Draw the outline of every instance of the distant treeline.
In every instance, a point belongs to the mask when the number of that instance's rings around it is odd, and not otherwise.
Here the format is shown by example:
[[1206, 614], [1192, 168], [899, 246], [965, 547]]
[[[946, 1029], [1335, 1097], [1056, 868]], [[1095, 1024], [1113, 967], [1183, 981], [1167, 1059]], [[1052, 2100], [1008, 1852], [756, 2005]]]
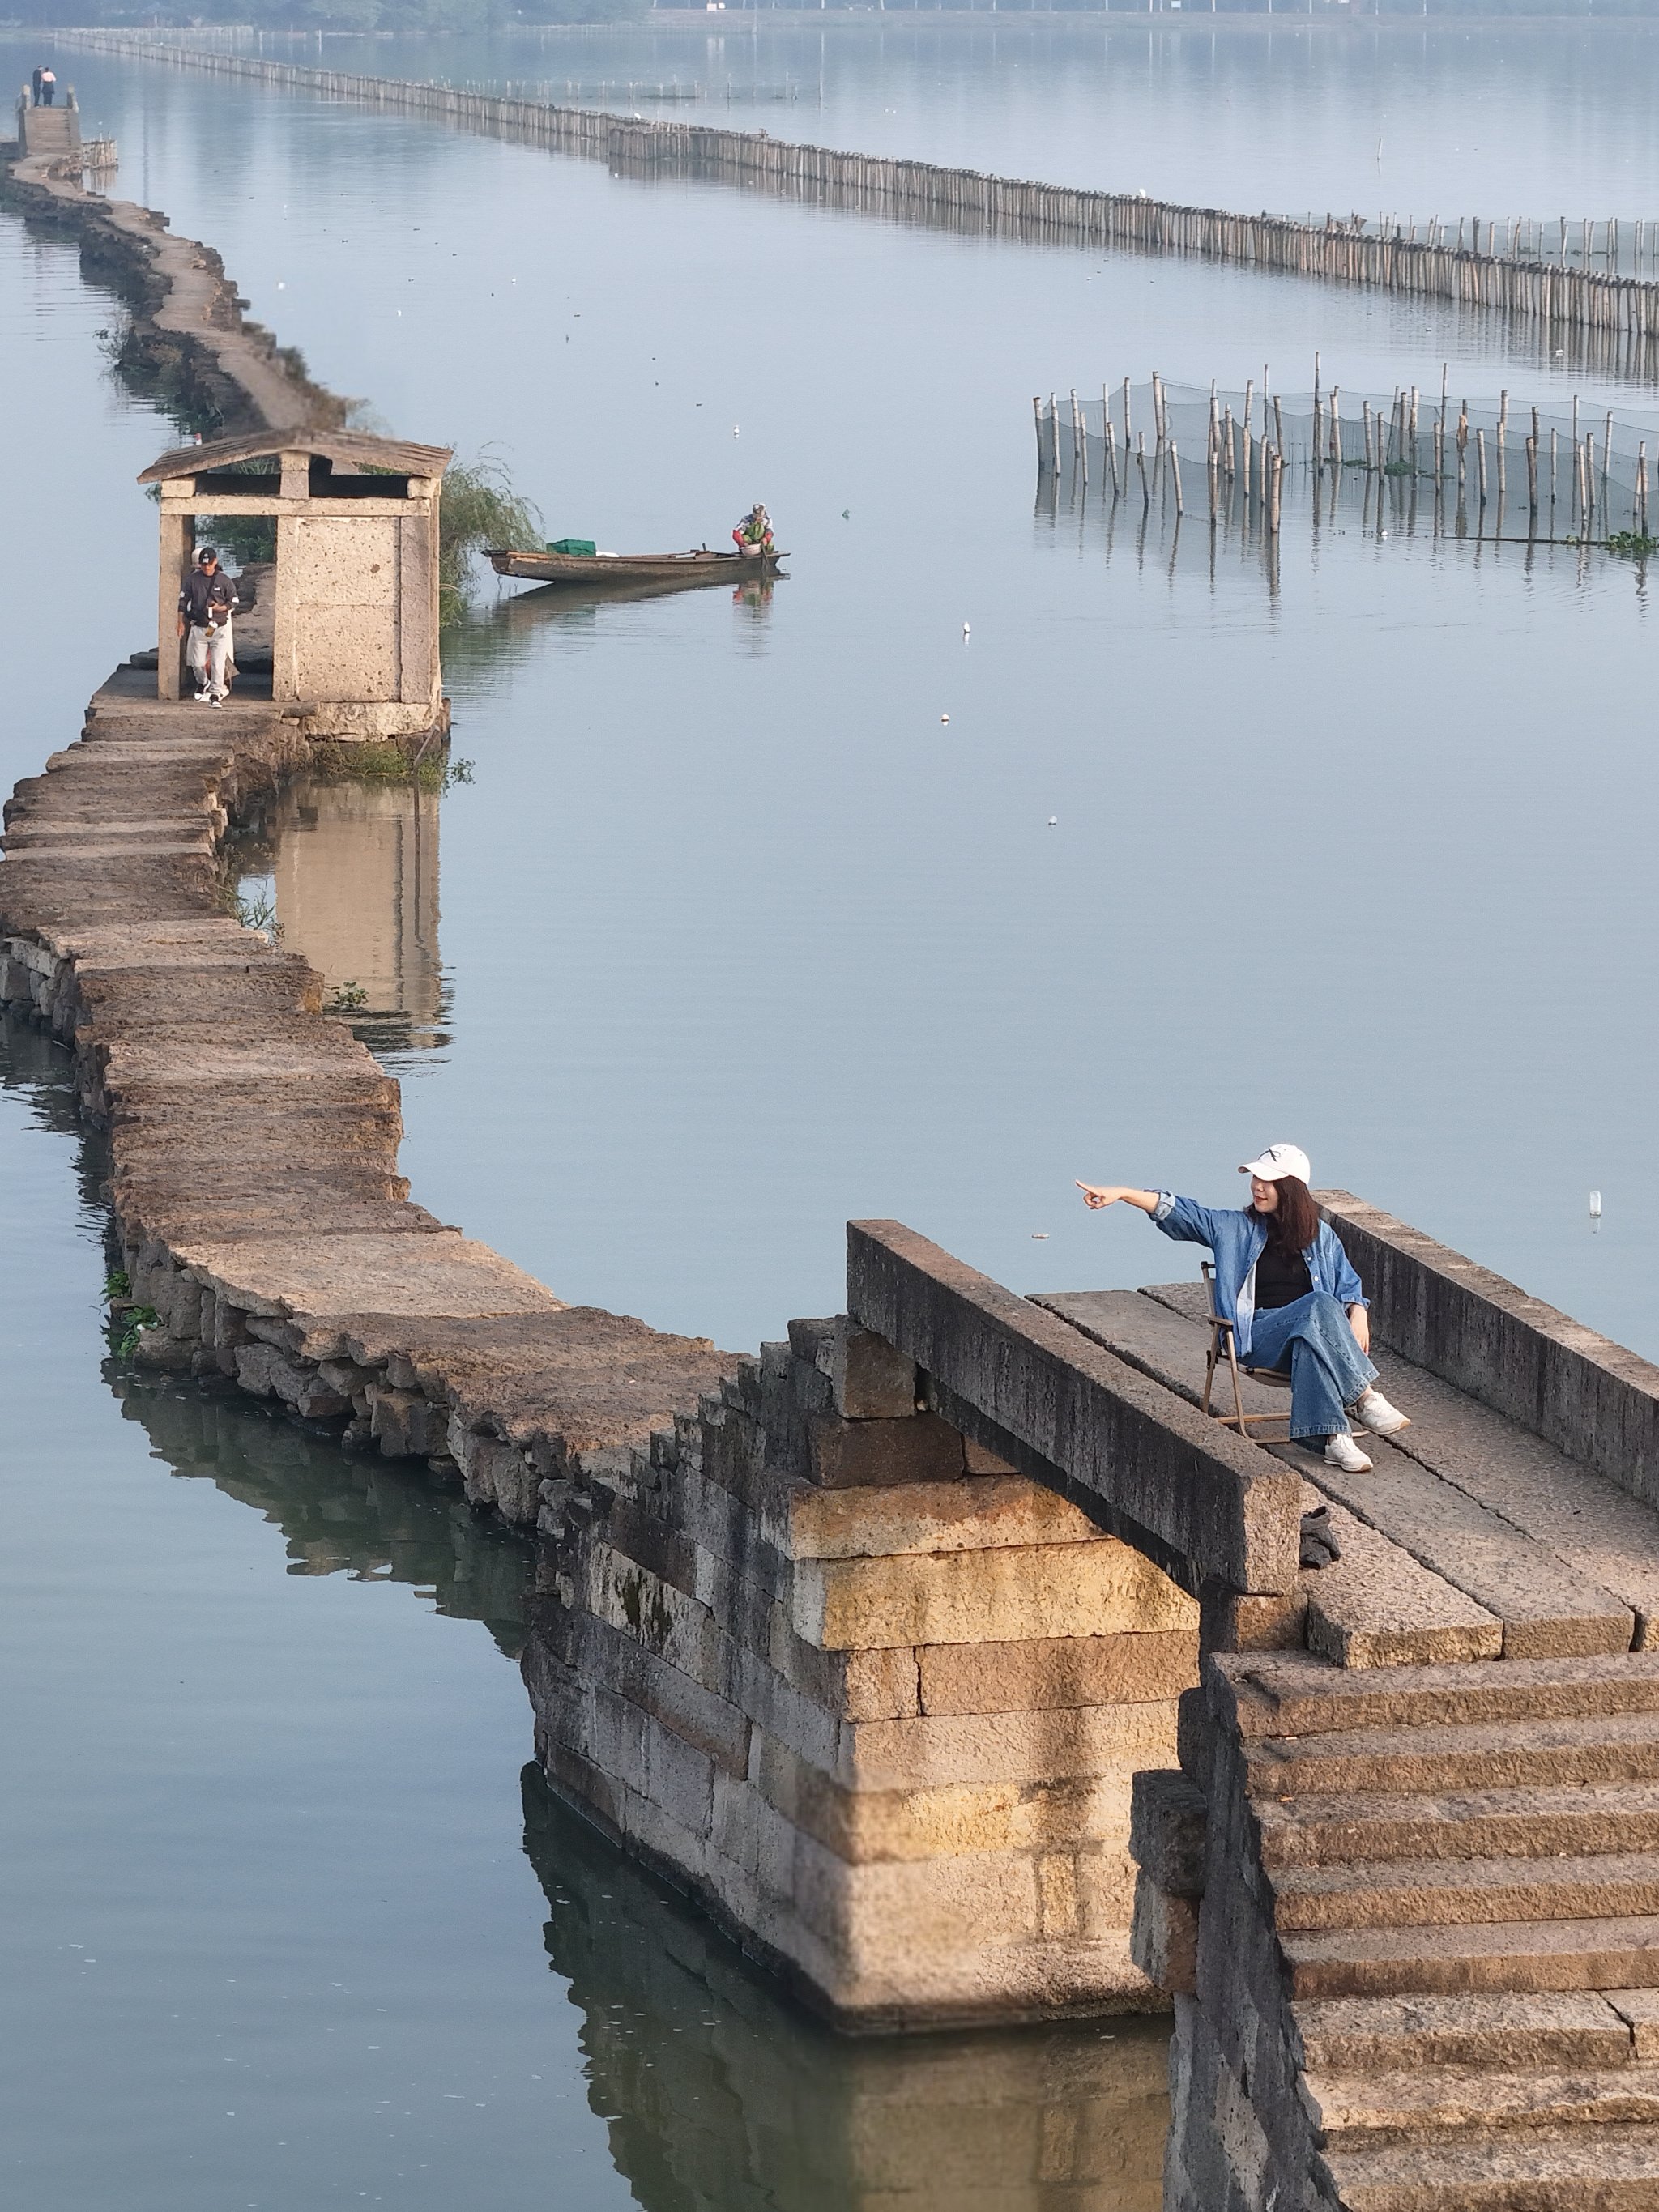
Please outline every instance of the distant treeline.
[[[267, 31], [452, 32], [527, 23], [643, 22], [657, 11], [653, 0], [189, 0], [189, 4], [146, 0], [0, 0], [0, 22], [63, 26], [181, 28], [240, 25]], [[944, 0], [944, 12], [1018, 16], [1026, 13], [1130, 17], [1238, 15], [1309, 18], [1654, 21], [1659, 0]], [[841, 16], [940, 13], [940, 0], [828, 0], [827, 11]], [[825, 13], [822, 0], [724, 0], [727, 13]], [[659, 0], [664, 12], [702, 11], [698, 0]]]
[[236, 25], [267, 31], [400, 32], [450, 32], [504, 27], [514, 23], [628, 22], [641, 21], [650, 13], [650, 0], [188, 0], [188, 4], [135, 4], [135, 0], [0, 0], [0, 21], [44, 26], [183, 29]]

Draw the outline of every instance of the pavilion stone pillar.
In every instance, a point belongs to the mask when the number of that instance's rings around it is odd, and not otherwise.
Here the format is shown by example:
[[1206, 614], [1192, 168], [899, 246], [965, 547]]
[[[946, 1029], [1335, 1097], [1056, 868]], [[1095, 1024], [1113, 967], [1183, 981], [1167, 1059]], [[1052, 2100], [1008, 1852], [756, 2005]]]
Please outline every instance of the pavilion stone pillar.
[[1127, 1851], [1133, 1772], [1175, 1764], [1176, 1699], [1197, 1680], [1198, 1607], [1157, 1565], [919, 1405], [917, 1370], [889, 1346], [842, 1318], [800, 1322], [612, 1476], [544, 1487], [546, 1548], [525, 1668], [537, 1715], [537, 1755], [549, 1780], [629, 1850], [695, 1893], [737, 1938], [844, 2027], [878, 2029], [1157, 2008], [1165, 2002], [1129, 1957], [1134, 1873]]
[[186, 507], [168, 501], [164, 493], [159, 532], [158, 583], [158, 697], [175, 702], [180, 696], [182, 650], [176, 637], [179, 597], [190, 568], [193, 547], [193, 518]]

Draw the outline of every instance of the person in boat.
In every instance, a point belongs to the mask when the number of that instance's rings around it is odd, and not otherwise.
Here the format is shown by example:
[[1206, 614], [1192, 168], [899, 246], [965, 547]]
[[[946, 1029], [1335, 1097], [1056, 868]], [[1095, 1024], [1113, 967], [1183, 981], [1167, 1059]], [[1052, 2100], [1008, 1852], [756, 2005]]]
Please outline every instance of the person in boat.
[[1250, 1204], [1241, 1210], [1217, 1210], [1170, 1192], [1078, 1183], [1091, 1211], [1124, 1202], [1143, 1212], [1171, 1239], [1206, 1245], [1214, 1255], [1216, 1310], [1231, 1322], [1240, 1364], [1290, 1372], [1291, 1381], [1291, 1439], [1346, 1473], [1369, 1472], [1372, 1463], [1354, 1441], [1348, 1415], [1379, 1437], [1395, 1434], [1410, 1423], [1376, 1389], [1377, 1371], [1370, 1362], [1368, 1305], [1360, 1280], [1334, 1231], [1321, 1218], [1310, 1189], [1310, 1165], [1304, 1150], [1277, 1143], [1238, 1170], [1250, 1177]]
[[772, 552], [774, 546], [774, 536], [768, 513], [763, 503], [757, 501], [751, 509], [733, 529], [732, 537], [740, 554], [757, 550], [763, 554]]

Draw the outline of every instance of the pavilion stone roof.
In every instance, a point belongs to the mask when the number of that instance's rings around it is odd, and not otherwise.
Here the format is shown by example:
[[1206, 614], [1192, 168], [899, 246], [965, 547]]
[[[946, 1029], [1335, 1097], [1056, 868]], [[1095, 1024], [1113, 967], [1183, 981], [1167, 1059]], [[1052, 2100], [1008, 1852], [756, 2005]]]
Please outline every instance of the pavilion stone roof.
[[137, 480], [143, 484], [201, 475], [289, 452], [323, 457], [337, 465], [410, 477], [441, 477], [452, 457], [452, 449], [404, 441], [361, 432], [340, 429], [315, 430], [296, 429], [267, 430], [169, 450], [143, 471]]

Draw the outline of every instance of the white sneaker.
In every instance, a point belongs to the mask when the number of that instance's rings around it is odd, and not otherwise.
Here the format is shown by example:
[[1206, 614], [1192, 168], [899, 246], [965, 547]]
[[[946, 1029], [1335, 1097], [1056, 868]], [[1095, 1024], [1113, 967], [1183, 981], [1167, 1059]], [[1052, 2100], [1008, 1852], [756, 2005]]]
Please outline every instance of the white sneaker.
[[200, 690], [195, 695], [192, 703], [200, 704], [213, 704], [212, 694], [210, 690]]
[[1411, 1425], [1409, 1419], [1399, 1411], [1376, 1388], [1370, 1388], [1363, 1394], [1352, 1409], [1355, 1417], [1365, 1429], [1380, 1436], [1392, 1435]]
[[1327, 1463], [1346, 1473], [1357, 1474], [1372, 1470], [1373, 1462], [1358, 1447], [1350, 1434], [1334, 1435], [1327, 1439], [1323, 1456]]

